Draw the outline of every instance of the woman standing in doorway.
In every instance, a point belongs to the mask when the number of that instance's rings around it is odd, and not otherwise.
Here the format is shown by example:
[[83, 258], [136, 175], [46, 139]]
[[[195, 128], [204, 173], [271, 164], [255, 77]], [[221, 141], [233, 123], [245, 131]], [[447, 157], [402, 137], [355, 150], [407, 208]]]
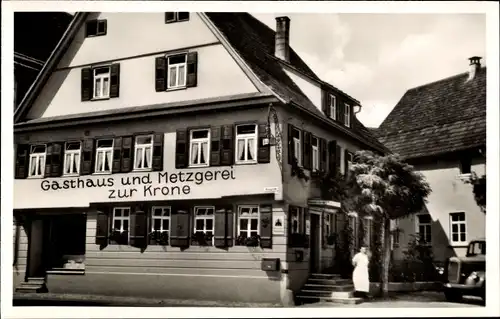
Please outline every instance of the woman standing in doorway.
[[369, 263], [369, 257], [367, 254], [367, 247], [361, 247], [359, 252], [353, 257], [352, 262], [354, 267], [353, 276], [353, 281], [356, 295], [361, 295], [366, 298], [368, 296], [370, 283], [369, 280], [369, 273], [368, 269]]

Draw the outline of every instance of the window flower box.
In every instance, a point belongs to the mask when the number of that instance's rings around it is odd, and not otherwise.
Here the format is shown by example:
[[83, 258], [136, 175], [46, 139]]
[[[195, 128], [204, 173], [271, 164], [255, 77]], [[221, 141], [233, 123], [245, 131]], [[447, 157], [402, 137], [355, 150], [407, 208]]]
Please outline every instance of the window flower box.
[[256, 247], [260, 245], [260, 236], [254, 236], [248, 237], [238, 236], [236, 239], [236, 245], [243, 246], [252, 247]]
[[196, 232], [191, 235], [191, 245], [206, 246], [213, 246], [213, 235], [202, 232]]
[[128, 245], [128, 239], [129, 235], [128, 231], [113, 230], [110, 234], [109, 237], [110, 243], [113, 244], [124, 245]]
[[165, 246], [169, 245], [169, 235], [167, 231], [160, 231], [157, 230], [153, 231], [148, 234], [149, 240], [149, 244], [154, 245], [161, 245]]

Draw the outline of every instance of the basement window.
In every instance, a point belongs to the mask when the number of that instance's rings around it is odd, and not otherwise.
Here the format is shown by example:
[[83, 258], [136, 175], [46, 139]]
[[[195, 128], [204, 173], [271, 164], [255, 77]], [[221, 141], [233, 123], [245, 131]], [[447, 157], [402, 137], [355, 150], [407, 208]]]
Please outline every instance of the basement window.
[[91, 20], [86, 22], [86, 37], [90, 37], [101, 36], [106, 35], [107, 29], [107, 20]]

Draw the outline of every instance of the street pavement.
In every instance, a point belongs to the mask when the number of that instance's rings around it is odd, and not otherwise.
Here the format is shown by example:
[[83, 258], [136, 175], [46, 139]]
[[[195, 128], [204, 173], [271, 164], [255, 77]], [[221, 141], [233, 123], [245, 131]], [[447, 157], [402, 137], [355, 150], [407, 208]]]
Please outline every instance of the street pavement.
[[[255, 307], [279, 307], [279, 305], [266, 304], [235, 303], [188, 300], [161, 300], [117, 297], [72, 295], [38, 294], [38, 296], [28, 295], [16, 295], [13, 302], [13, 306], [97, 306], [128, 307], [132, 306], [145, 307]], [[471, 297], [465, 297], [461, 303], [453, 303], [447, 301], [442, 293], [438, 292], [415, 292], [413, 293], [403, 293], [392, 295], [386, 300], [371, 299], [357, 305], [346, 305], [327, 302], [312, 303], [298, 306], [299, 307], [328, 308], [342, 307], [381, 308], [444, 308], [482, 307], [484, 304], [480, 299]]]

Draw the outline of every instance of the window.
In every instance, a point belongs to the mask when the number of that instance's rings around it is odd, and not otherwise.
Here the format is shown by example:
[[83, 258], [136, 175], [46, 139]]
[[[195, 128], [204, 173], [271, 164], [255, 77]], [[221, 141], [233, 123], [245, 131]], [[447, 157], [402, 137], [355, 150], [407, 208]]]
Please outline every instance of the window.
[[151, 229], [152, 233], [160, 235], [156, 238], [160, 238], [162, 239], [155, 242], [159, 242], [164, 245], [168, 245], [169, 239], [170, 228], [170, 224], [171, 208], [169, 207], [153, 207], [152, 210]]
[[312, 171], [318, 171], [319, 169], [320, 158], [319, 157], [319, 142], [318, 138], [314, 137], [312, 137]]
[[347, 156], [347, 161], [346, 159], [347, 167], [345, 169], [346, 174], [348, 175], [352, 166], [353, 160], [353, 154], [349, 152], [348, 152], [344, 155]]
[[153, 136], [150, 135], [146, 136], [137, 136], [135, 142], [134, 168], [134, 170], [148, 170], [152, 168], [152, 156], [153, 140]]
[[86, 22], [86, 37], [100, 36], [106, 34], [107, 24], [107, 20], [91, 20]]
[[111, 239], [120, 244], [128, 244], [129, 231], [130, 207], [114, 207], [113, 211], [112, 230]]
[[30, 150], [29, 169], [29, 177], [44, 177], [45, 168], [46, 160], [46, 145], [32, 145]]
[[350, 117], [351, 109], [350, 105], [346, 104], [344, 104], [344, 125], [348, 127], [350, 127], [351, 123], [350, 123], [351, 118]]
[[460, 173], [463, 174], [470, 174], [471, 172], [471, 157], [467, 155], [463, 155], [460, 159]]
[[189, 19], [189, 12], [166, 12], [165, 15], [165, 22], [168, 23], [179, 22], [184, 21], [188, 21]]
[[204, 129], [200, 130], [190, 130], [190, 166], [192, 167], [209, 166], [209, 156], [210, 152], [209, 148], [210, 144], [209, 145], [210, 135], [208, 129]]
[[253, 236], [259, 236], [259, 205], [246, 205], [244, 206], [238, 206], [238, 236], [242, 238], [249, 238]]
[[196, 236], [196, 240], [198, 244], [203, 245], [213, 245], [214, 225], [214, 217], [215, 207], [195, 207], [195, 215], [194, 232]]
[[64, 161], [64, 175], [69, 176], [74, 175], [78, 175], [80, 170], [81, 148], [81, 142], [67, 142], [65, 146]]
[[298, 166], [302, 166], [302, 149], [301, 144], [302, 146], [301, 136], [301, 132], [297, 129], [293, 128], [292, 133], [292, 139], [294, 150], [294, 157], [296, 158]]
[[336, 97], [334, 95], [330, 95], [330, 117], [334, 120], [336, 120]]
[[96, 99], [102, 99], [110, 97], [110, 66], [95, 68], [93, 70], [94, 75], [93, 79], [94, 83], [93, 98]]
[[257, 125], [253, 124], [246, 125], [240, 125], [236, 126], [236, 163], [240, 164], [245, 163], [255, 163], [257, 160]]
[[111, 173], [112, 167], [113, 143], [113, 139], [104, 139], [100, 140], [97, 140], [96, 150], [96, 154], [95, 173]]
[[182, 88], [186, 86], [187, 66], [187, 54], [178, 54], [180, 55], [175, 55], [167, 57], [168, 72], [167, 76], [168, 82], [167, 89], [171, 89]]
[[451, 230], [450, 228], [451, 240], [452, 244], [460, 244], [467, 243], [466, 221], [466, 217], [464, 212], [459, 212], [457, 213], [451, 213], [450, 216], [450, 224]]
[[432, 241], [431, 228], [431, 216], [428, 214], [421, 214], [416, 216], [417, 218], [417, 232], [419, 236], [420, 244], [426, 245], [430, 245]]
[[291, 234], [299, 234], [301, 231], [301, 226], [300, 224], [302, 219], [302, 215], [303, 213], [302, 208], [298, 207], [293, 207], [290, 209], [291, 219], [290, 217], [291, 223]]

